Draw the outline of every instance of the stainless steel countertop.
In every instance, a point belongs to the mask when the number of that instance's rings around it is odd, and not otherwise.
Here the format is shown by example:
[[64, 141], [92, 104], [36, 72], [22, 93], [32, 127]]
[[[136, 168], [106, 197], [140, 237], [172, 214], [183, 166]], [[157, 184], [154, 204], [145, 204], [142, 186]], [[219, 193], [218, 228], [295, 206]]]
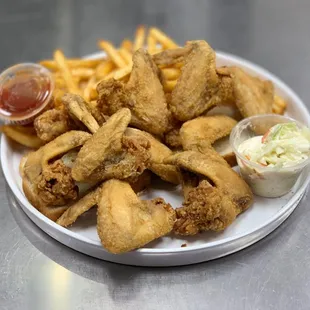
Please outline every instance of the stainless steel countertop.
[[[0, 309], [45, 309], [180, 309], [310, 309], [310, 262], [309, 191], [304, 197], [299, 206], [287, 221], [265, 239], [242, 251], [224, 258], [196, 265], [176, 268], [146, 268], [130, 267], [104, 262], [78, 253], [65, 247], [49, 237], [33, 224], [17, 206], [1, 174], [0, 183]], [[37, 60], [50, 57], [55, 47], [62, 47], [68, 56], [84, 55], [96, 51], [96, 39], [103, 37], [119, 43], [121, 39], [132, 34], [137, 24], [157, 25], [181, 43], [189, 39], [206, 39], [214, 48], [238, 55], [266, 67], [293, 88], [310, 107], [309, 65], [310, 61], [310, 0], [261, 0], [253, 1], [249, 0], [231, 1], [227, 0], [193, 1], [182, 0], [136, 1], [85, 1], [63, 0], [55, 1], [33, 0], [1, 0], [0, 5], [0, 70], [16, 62]]]

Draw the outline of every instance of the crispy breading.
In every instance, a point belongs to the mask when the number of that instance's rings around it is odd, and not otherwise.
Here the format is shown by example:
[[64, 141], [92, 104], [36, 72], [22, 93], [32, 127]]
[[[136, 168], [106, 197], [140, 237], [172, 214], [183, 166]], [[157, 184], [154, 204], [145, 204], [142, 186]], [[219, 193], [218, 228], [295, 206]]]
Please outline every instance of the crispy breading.
[[98, 201], [101, 192], [101, 188], [100, 186], [95, 189], [91, 191], [80, 199], [80, 200], [76, 202], [72, 205], [61, 215], [56, 222], [58, 224], [64, 227], [66, 227], [72, 225], [77, 219], [80, 216], [84, 213], [91, 209], [93, 206], [97, 205]]
[[259, 114], [267, 114], [272, 113], [272, 106], [274, 98], [274, 89], [273, 85], [271, 81], [263, 81], [256, 77], [251, 76], [244, 71], [240, 68], [235, 67], [232, 72], [235, 98], [237, 106], [241, 113], [243, 117], [248, 117]]
[[38, 178], [37, 185], [37, 192], [41, 199], [43, 203], [49, 206], [59, 206], [64, 205], [68, 202], [78, 199], [78, 188], [75, 183], [71, 175], [71, 169], [65, 166], [62, 160], [57, 160], [46, 167], [42, 172]]
[[104, 114], [111, 115], [123, 107], [129, 108], [132, 112], [131, 125], [156, 135], [163, 135], [168, 126], [168, 116], [169, 114], [163, 88], [160, 81], [158, 69], [147, 52], [142, 49], [140, 49], [133, 54], [133, 66], [129, 81], [125, 84], [122, 82], [112, 79], [103, 81], [98, 85], [97, 90], [99, 95], [98, 104], [101, 108]]
[[181, 169], [182, 175], [182, 183], [184, 195], [184, 200], [183, 207], [176, 209], [177, 219], [173, 230], [178, 234], [187, 235], [193, 235], [206, 230], [210, 230], [219, 231], [224, 229], [233, 222], [237, 215], [245, 210], [252, 204], [253, 196], [249, 187], [243, 179], [232, 169], [229, 166], [223, 158], [213, 150], [209, 149], [203, 154], [193, 151], [187, 151], [176, 154], [167, 159], [165, 162], [176, 165]]
[[178, 170], [175, 166], [163, 163], [166, 158], [174, 153], [165, 145], [148, 133], [137, 129], [131, 128], [127, 128], [125, 135], [129, 137], [134, 137], [138, 140], [145, 139], [149, 142], [150, 146], [149, 152], [150, 154], [150, 158], [148, 168], [162, 179], [166, 181], [170, 182], [174, 184], [180, 184], [180, 176]]
[[143, 246], [155, 239], [159, 238], [171, 232], [175, 221], [175, 212], [173, 208], [162, 199], [158, 198], [146, 201], [140, 200], [128, 183], [117, 180], [109, 180], [104, 183], [102, 188], [101, 197], [98, 205], [97, 222], [97, 229], [102, 245], [110, 252], [116, 254], [124, 253]]
[[80, 121], [88, 128], [91, 133], [95, 133], [99, 128], [99, 125], [94, 117], [91, 113], [89, 108], [87, 107], [88, 105], [82, 97], [78, 95], [74, 94], [67, 93], [62, 97], [62, 101], [71, 117]]
[[131, 177], [138, 177], [146, 168], [149, 157], [148, 150], [150, 146], [146, 139], [136, 139], [124, 136], [124, 133], [131, 118], [131, 114], [129, 109], [123, 108], [109, 118], [103, 125], [81, 149], [74, 163], [72, 170], [73, 178], [77, 181], [89, 182], [92, 181], [103, 181], [111, 178], [124, 179]]
[[213, 116], [209, 116], [199, 117], [195, 119], [185, 122], [182, 126], [180, 130], [180, 136], [182, 144], [184, 150], [196, 150], [203, 153], [212, 147], [232, 165], [236, 164], [235, 156], [229, 144], [229, 139], [226, 138], [230, 133], [232, 129], [237, 123], [237, 121], [228, 116], [224, 115], [215, 115]]
[[34, 119], [34, 127], [36, 131], [37, 135], [41, 140], [45, 142], [49, 142], [64, 133], [75, 128], [70, 120], [68, 114], [65, 110], [60, 110], [52, 109], [46, 111]]
[[176, 85], [172, 92], [171, 98], [170, 109], [175, 118], [181, 121], [186, 121], [196, 117], [213, 107], [215, 103], [214, 101], [210, 100], [218, 91], [220, 81], [217, 75], [215, 65], [215, 53], [211, 47], [204, 41], [190, 41], [186, 46], [191, 50], [185, 58], [185, 63], [182, 69], [181, 75], [177, 81]]
[[75, 199], [75, 188], [72, 182], [70, 171], [66, 169], [62, 163], [58, 162], [51, 166], [50, 161], [54, 158], [56, 158], [72, 149], [76, 148], [84, 144], [86, 140], [92, 136], [89, 133], [77, 131], [70, 131], [56, 138], [36, 151], [28, 154], [21, 169], [23, 191], [32, 205], [49, 218], [55, 221], [68, 207], [67, 206], [55, 207], [51, 207], [49, 205], [62, 204], [64, 199], [67, 202], [70, 198]]

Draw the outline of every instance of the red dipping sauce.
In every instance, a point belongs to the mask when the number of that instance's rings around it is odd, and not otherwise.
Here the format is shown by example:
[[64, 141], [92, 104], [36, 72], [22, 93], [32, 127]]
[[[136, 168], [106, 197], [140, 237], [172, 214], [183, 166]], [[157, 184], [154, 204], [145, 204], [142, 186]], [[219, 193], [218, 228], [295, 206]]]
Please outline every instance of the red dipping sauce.
[[20, 64], [12, 67], [4, 71], [0, 76], [0, 117], [12, 123], [16, 123], [25, 124], [31, 122], [36, 115], [39, 114], [50, 101], [54, 86], [50, 72], [45, 68], [36, 64], [27, 63], [25, 64]]

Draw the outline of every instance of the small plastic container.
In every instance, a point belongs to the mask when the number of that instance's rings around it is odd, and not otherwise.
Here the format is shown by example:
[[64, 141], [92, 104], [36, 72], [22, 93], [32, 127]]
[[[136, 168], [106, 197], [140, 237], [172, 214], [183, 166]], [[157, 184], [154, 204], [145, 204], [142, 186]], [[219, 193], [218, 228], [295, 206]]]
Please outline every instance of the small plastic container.
[[32, 63], [23, 63], [11, 67], [2, 72], [0, 76], [0, 118], [7, 123], [20, 124], [26, 124], [31, 122], [50, 102], [54, 88], [54, 84], [52, 76], [49, 70], [40, 65]]
[[266, 115], [259, 115], [247, 118], [238, 123], [233, 129], [230, 136], [230, 143], [235, 153], [240, 170], [241, 175], [250, 186], [254, 194], [265, 197], [279, 197], [289, 192], [296, 182], [301, 173], [310, 163], [310, 157], [302, 162], [292, 166], [279, 168], [280, 167], [264, 167], [257, 163], [250, 161], [242, 154], [238, 150], [241, 143], [253, 137], [264, 135], [272, 126], [281, 123], [295, 122], [299, 128], [306, 127], [294, 119], [288, 117], [272, 114]]

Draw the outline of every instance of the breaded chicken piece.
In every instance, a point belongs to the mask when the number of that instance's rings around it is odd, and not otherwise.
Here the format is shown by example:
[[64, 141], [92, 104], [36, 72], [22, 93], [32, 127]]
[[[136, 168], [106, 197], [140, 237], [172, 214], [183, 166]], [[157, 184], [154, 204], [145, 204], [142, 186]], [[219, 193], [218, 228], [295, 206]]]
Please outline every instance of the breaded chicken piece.
[[181, 128], [180, 133], [181, 140], [182, 144], [184, 150], [195, 150], [203, 153], [212, 147], [227, 161], [232, 165], [236, 164], [235, 156], [229, 144], [229, 135], [232, 129], [237, 123], [237, 121], [225, 115], [217, 115], [213, 116], [206, 116], [197, 118], [184, 123]]
[[123, 181], [125, 181], [129, 183], [134, 191], [134, 192], [138, 194], [142, 192], [146, 189], [151, 185], [152, 177], [153, 173], [149, 170], [144, 170], [142, 174], [137, 177], [127, 179]]
[[240, 68], [234, 67], [232, 71], [233, 82], [236, 104], [241, 113], [244, 118], [249, 117], [254, 115], [263, 114], [268, 114], [272, 113], [272, 107], [274, 99], [274, 89], [273, 85], [271, 81], [263, 81], [256, 77], [251, 76], [244, 71]]
[[62, 101], [66, 108], [70, 116], [75, 120], [82, 122], [91, 133], [95, 133], [99, 128], [99, 125], [94, 117], [91, 113], [89, 107], [88, 109], [88, 105], [82, 97], [78, 95], [69, 93], [65, 93], [62, 98]]
[[[69, 206], [67, 210], [59, 217], [56, 223], [64, 227], [67, 227], [73, 224], [80, 216], [94, 207], [97, 206], [100, 198], [102, 186], [101, 185], [90, 191], [80, 199], [76, 202]], [[136, 194], [142, 191], [149, 185], [151, 181], [151, 177], [152, 173], [146, 169], [141, 175], [134, 180], [127, 179], [126, 182], [128, 182]]]
[[180, 184], [180, 175], [177, 168], [173, 165], [169, 165], [164, 163], [165, 159], [174, 153], [165, 145], [148, 133], [137, 129], [131, 128], [127, 128], [126, 133], [125, 131], [125, 136], [134, 138], [138, 140], [142, 140], [144, 139], [148, 141], [150, 145], [149, 154], [150, 152], [150, 158], [148, 168], [162, 179], [168, 182], [175, 184]]
[[37, 135], [41, 140], [45, 142], [49, 142], [64, 133], [69, 131], [75, 127], [70, 120], [68, 113], [64, 110], [60, 110], [52, 109], [43, 113], [34, 119], [34, 127], [36, 131]]
[[69, 200], [77, 198], [76, 189], [71, 177], [71, 169], [65, 167], [61, 161], [55, 161], [54, 164], [50, 164], [51, 160], [58, 157], [63, 154], [84, 144], [91, 136], [89, 133], [78, 131], [70, 131], [56, 138], [36, 151], [28, 154], [24, 160], [21, 168], [22, 184], [25, 195], [31, 204], [43, 214], [52, 220], [56, 220], [69, 207], [65, 206], [55, 207], [55, 205], [61, 205]]
[[170, 147], [174, 150], [177, 150], [182, 149], [182, 144], [180, 134], [180, 129], [182, 124], [180, 124], [178, 125], [166, 133], [164, 137], [164, 141], [166, 145]]
[[97, 205], [100, 195], [101, 191], [101, 186], [98, 186], [97, 188], [91, 191], [79, 200], [72, 205], [60, 216], [56, 222], [58, 224], [64, 227], [67, 227], [73, 224], [77, 219], [81, 215], [89, 210], [96, 205]]
[[154, 61], [156, 65], [161, 66], [170, 66], [179, 63], [184, 63], [186, 56], [191, 52], [192, 48], [191, 44], [187, 44], [187, 45], [181, 48], [172, 49], [168, 49], [156, 54], [152, 56]]
[[161, 136], [167, 129], [168, 125], [168, 116], [169, 114], [166, 100], [162, 85], [159, 78], [159, 71], [149, 54], [143, 49], [140, 49], [133, 54], [133, 66], [129, 80], [126, 84], [122, 82], [111, 79], [100, 83], [97, 88], [99, 97], [98, 104], [104, 114], [111, 115], [123, 107], [129, 108], [132, 114], [131, 125], [140, 129], [145, 130], [153, 134]]
[[176, 209], [177, 220], [174, 226], [175, 233], [183, 235], [194, 235], [205, 230], [219, 231], [223, 230], [233, 222], [237, 215], [244, 211], [252, 204], [253, 196], [249, 187], [243, 179], [232, 169], [229, 166], [223, 158], [213, 150], [209, 149], [203, 154], [193, 151], [187, 151], [176, 154], [167, 159], [167, 163], [174, 164], [180, 168], [182, 173], [182, 182], [184, 197], [183, 207]]
[[78, 196], [78, 188], [75, 183], [71, 175], [71, 169], [65, 166], [62, 160], [57, 160], [46, 167], [42, 172], [38, 178], [38, 182], [37, 186], [38, 192], [37, 192], [44, 204], [51, 206], [58, 206], [65, 205], [68, 201], [76, 200]]
[[101, 195], [98, 206], [97, 219], [97, 231], [102, 244], [109, 252], [116, 254], [124, 253], [141, 247], [147, 244], [153, 240], [161, 237], [171, 232], [175, 221], [175, 210], [161, 198], [157, 198], [144, 201], [139, 199], [128, 183], [117, 180], [109, 180], [104, 183], [102, 188]]
[[80, 150], [73, 165], [72, 172], [72, 176], [76, 181], [85, 182], [97, 182], [106, 180], [111, 178], [122, 179], [126, 179], [130, 177], [138, 177], [146, 168], [150, 156], [148, 150], [151, 147], [146, 139], [138, 139], [131, 137], [124, 136], [124, 133], [131, 119], [131, 115], [130, 110], [126, 108], [122, 108], [108, 119], [102, 126]]
[[177, 81], [177, 83], [171, 94], [171, 102], [169, 107], [174, 117], [180, 121], [186, 121], [195, 118], [211, 108], [212, 108], [215, 103], [209, 100], [218, 92], [220, 81], [216, 73], [215, 60], [215, 53], [211, 47], [204, 41], [192, 41], [187, 44], [186, 49], [190, 49], [188, 54], [184, 59], [185, 63], [182, 69], [181, 75]]

